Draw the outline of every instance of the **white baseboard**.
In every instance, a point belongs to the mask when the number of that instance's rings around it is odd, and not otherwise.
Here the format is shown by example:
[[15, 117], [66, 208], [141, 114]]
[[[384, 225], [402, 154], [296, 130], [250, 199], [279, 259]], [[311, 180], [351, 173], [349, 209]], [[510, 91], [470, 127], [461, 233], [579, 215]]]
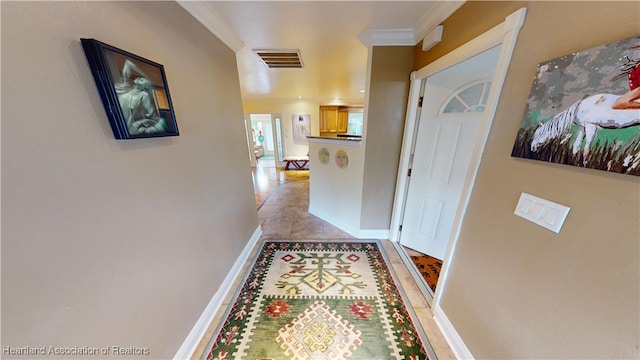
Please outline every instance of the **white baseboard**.
[[344, 223], [343, 221], [323, 212], [310, 206], [308, 210], [309, 213], [323, 220], [355, 237], [358, 237], [358, 233], [359, 229], [354, 226]]
[[200, 343], [211, 322], [221, 306], [227, 293], [233, 290], [232, 287], [235, 280], [248, 260], [251, 252], [258, 242], [262, 233], [262, 229], [259, 225], [248, 242], [242, 252], [238, 257], [222, 283], [212, 298], [196, 323], [175, 355], [173, 360], [179, 360], [190, 359], [193, 354]]
[[340, 220], [330, 215], [311, 207], [310, 206], [308, 212], [313, 215], [349, 234], [359, 239], [388, 239], [390, 233], [388, 229], [382, 230], [374, 230], [360, 229], [354, 226], [347, 224]]
[[378, 239], [385, 240], [389, 238], [389, 230], [373, 230], [361, 229], [358, 231], [358, 235], [357, 237], [361, 239]]
[[434, 309], [434, 319], [454, 354], [457, 359], [474, 360], [473, 356], [445, 314], [440, 306], [436, 305]]

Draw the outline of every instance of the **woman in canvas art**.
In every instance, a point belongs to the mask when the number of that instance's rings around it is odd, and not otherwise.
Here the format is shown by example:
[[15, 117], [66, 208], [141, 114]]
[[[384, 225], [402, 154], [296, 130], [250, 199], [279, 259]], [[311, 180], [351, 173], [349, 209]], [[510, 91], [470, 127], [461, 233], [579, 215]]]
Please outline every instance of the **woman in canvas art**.
[[[157, 108], [152, 92], [153, 89], [152, 84], [147, 75], [137, 66], [134, 63], [127, 59], [123, 65], [121, 82], [114, 85], [127, 126], [130, 135], [151, 134], [167, 131], [166, 120], [160, 117]], [[140, 76], [131, 81], [132, 71], [135, 71]]]

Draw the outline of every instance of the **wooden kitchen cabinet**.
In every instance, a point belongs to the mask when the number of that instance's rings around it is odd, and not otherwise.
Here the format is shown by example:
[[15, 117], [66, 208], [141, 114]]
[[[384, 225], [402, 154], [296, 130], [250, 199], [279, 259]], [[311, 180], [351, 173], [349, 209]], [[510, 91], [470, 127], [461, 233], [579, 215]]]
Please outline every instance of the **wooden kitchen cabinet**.
[[320, 133], [336, 133], [338, 128], [338, 112], [339, 106], [320, 106]]
[[324, 106], [320, 106], [320, 118], [319, 120], [320, 136], [334, 136], [337, 134], [344, 134], [348, 133], [349, 112], [362, 112], [362, 106]]
[[347, 133], [348, 123], [348, 109], [339, 109], [338, 114], [337, 127], [336, 132], [339, 133]]

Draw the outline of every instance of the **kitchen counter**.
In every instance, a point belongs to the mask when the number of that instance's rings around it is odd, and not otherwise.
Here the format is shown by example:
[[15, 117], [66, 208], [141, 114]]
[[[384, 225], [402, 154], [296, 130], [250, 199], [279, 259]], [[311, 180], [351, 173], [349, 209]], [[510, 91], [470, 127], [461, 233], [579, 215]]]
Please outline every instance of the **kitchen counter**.
[[307, 136], [307, 140], [310, 142], [322, 143], [333, 144], [341, 144], [347, 146], [360, 146], [361, 142], [361, 137], [347, 137], [344, 136], [340, 137], [334, 137], [312, 136]]

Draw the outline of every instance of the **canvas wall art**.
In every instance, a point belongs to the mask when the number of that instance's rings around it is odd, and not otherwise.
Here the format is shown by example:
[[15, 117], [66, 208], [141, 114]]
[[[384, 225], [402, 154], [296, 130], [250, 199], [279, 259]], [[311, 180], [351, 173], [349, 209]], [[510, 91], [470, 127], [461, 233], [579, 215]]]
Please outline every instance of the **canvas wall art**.
[[310, 114], [293, 114], [292, 117], [293, 139], [296, 141], [307, 141], [307, 136], [310, 136], [311, 132], [310, 118]]
[[512, 152], [512, 156], [640, 176], [640, 35], [629, 38], [574, 53], [541, 63], [538, 66]]
[[116, 139], [128, 139], [171, 136], [179, 135], [178, 129], [163, 66], [152, 61], [93, 39], [80, 39], [113, 132]]

